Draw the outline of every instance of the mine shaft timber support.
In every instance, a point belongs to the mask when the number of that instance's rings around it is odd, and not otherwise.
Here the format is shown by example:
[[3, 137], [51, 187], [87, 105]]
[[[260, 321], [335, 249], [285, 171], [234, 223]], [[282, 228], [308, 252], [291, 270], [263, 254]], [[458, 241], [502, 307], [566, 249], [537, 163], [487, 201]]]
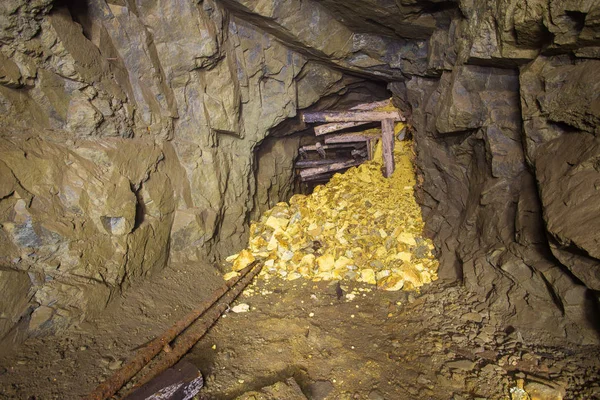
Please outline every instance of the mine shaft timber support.
[[[137, 382], [136, 388], [149, 381], [159, 373], [175, 364], [200, 338], [216, 320], [221, 314], [261, 270], [262, 266], [256, 267], [256, 261], [241, 271], [239, 278], [228, 280], [226, 284], [214, 291], [208, 299], [166, 331], [160, 336], [154, 339], [139, 350], [135, 356], [109, 378], [98, 386], [93, 392], [86, 397], [87, 400], [104, 400], [112, 396], [116, 393], [160, 353], [163, 349], [183, 332], [182, 337], [177, 340], [172, 352], [162, 354], [169, 354], [168, 361], [159, 364], [168, 366], [161, 369], [156, 365]], [[202, 331], [201, 336], [193, 335], [195, 341], [191, 341], [189, 331], [197, 332]], [[200, 329], [195, 326], [201, 316], [208, 321], [202, 321]], [[219, 305], [211, 309], [218, 301]], [[210, 309], [210, 315], [204, 315]], [[176, 359], [174, 354], [180, 354]], [[184, 335], [187, 339], [182, 340]]]

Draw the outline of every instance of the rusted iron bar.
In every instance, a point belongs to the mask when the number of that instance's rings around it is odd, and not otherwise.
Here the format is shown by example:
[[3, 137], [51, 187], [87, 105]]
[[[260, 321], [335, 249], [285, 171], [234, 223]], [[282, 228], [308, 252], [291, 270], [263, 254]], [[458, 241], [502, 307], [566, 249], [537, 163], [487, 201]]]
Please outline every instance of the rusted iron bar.
[[390, 119], [384, 119], [382, 122], [382, 144], [384, 167], [384, 175], [386, 178], [390, 177], [393, 173], [395, 168], [394, 155], [394, 144], [395, 140], [394, 129], [394, 120]]
[[337, 158], [333, 159], [329, 159], [309, 160], [300, 160], [295, 163], [295, 168], [300, 169], [309, 168], [336, 163], [351, 161], [351, 159], [345, 158]]
[[202, 318], [198, 320], [193, 324], [180, 336], [175, 341], [170, 351], [161, 353], [154, 362], [150, 365], [147, 373], [142, 371], [141, 375], [134, 385], [133, 391], [150, 381], [157, 375], [163, 371], [171, 367], [176, 363], [194, 346], [225, 311], [229, 308], [229, 304], [235, 300], [246, 287], [262, 269], [262, 264], [257, 266], [248, 273], [242, 278], [229, 290], [219, 299], [217, 304], [213, 304], [211, 308], [203, 314]]
[[228, 291], [228, 290], [247, 275], [254, 265], [253, 263], [240, 272], [240, 277], [229, 280], [224, 285], [213, 292], [210, 297], [196, 308], [166, 331], [160, 336], [151, 341], [137, 352], [134, 357], [125, 364], [109, 378], [98, 386], [92, 393], [88, 395], [87, 400], [104, 400], [113, 395], [131, 379], [167, 345], [196, 320], [208, 309], [216, 302], [220, 300]]
[[318, 167], [306, 169], [299, 172], [300, 176], [303, 180], [309, 177], [343, 169], [358, 165], [362, 162], [357, 160], [356, 160], [353, 160], [340, 163], [336, 163], [325, 166]]
[[347, 133], [335, 134], [328, 136], [324, 140], [326, 144], [332, 144], [354, 142], [361, 142], [367, 141], [373, 139], [377, 139], [381, 137], [381, 133], [376, 131], [374, 132], [359, 132]]
[[330, 111], [328, 112], [311, 112], [303, 113], [303, 121], [308, 123], [321, 122], [370, 122], [381, 121], [385, 119], [391, 119], [395, 121], [404, 121], [404, 117], [402, 117], [399, 111]]
[[337, 122], [321, 125], [314, 127], [314, 132], [316, 136], [318, 136], [329, 133], [358, 126], [362, 126], [371, 122]]

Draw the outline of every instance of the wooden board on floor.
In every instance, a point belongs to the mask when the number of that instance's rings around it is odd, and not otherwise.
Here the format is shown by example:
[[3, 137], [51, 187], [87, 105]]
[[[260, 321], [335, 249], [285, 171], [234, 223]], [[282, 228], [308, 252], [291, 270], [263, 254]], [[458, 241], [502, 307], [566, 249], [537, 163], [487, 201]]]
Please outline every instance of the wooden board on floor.
[[168, 369], [128, 396], [124, 400], [188, 400], [193, 398], [200, 390], [204, 384], [203, 378], [199, 370], [193, 365], [185, 361], [181, 361], [174, 366]]

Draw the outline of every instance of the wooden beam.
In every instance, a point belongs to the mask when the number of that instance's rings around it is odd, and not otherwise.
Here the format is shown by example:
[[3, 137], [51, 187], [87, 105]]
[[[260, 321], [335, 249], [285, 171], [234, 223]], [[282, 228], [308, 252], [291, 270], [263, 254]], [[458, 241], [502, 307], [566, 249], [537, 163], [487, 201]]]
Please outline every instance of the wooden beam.
[[300, 176], [304, 181], [305, 178], [330, 172], [348, 168], [354, 166], [361, 164], [361, 161], [353, 160], [344, 162], [331, 164], [330, 165], [311, 168], [305, 169], [299, 172]]
[[[321, 148], [326, 150], [348, 148], [359, 148], [364, 146], [364, 143], [336, 143], [334, 144], [326, 144], [321, 146]], [[316, 151], [318, 146], [314, 145], [306, 145], [301, 147], [299, 150], [302, 151]]]
[[370, 122], [337, 122], [333, 123], [316, 126], [314, 129], [315, 136], [318, 136], [337, 131], [354, 127], [365, 125]]
[[[321, 125], [314, 128], [315, 135], [318, 136], [328, 133], [363, 125], [368, 124], [368, 122], [337, 122], [333, 123]], [[366, 111], [373, 110], [377, 108], [389, 106], [391, 103], [391, 98], [384, 100], [375, 102], [359, 104], [350, 108], [350, 110], [355, 111]]]
[[326, 144], [346, 143], [351, 142], [363, 142], [374, 139], [378, 139], [382, 135], [378, 132], [369, 133], [363, 132], [352, 132], [350, 133], [334, 134], [327, 137], [324, 140]]
[[393, 121], [404, 121], [404, 117], [401, 116], [400, 112], [396, 110], [397, 111], [340, 111], [318, 112], [313, 112], [303, 113], [303, 121], [308, 123], [319, 122], [370, 122], [381, 121], [385, 119], [390, 119]]
[[395, 168], [394, 159], [394, 143], [395, 139], [394, 130], [394, 120], [390, 119], [383, 119], [382, 122], [382, 144], [384, 167], [384, 177], [389, 178], [393, 173]]
[[373, 110], [377, 108], [389, 106], [391, 104], [392, 98], [387, 98], [389, 99], [374, 102], [368, 103], [359, 104], [350, 108], [350, 110]]
[[329, 159], [309, 160], [300, 160], [295, 163], [295, 168], [299, 169], [310, 168], [318, 166], [326, 165], [348, 161], [352, 161], [354, 159], [340, 158], [333, 159]]

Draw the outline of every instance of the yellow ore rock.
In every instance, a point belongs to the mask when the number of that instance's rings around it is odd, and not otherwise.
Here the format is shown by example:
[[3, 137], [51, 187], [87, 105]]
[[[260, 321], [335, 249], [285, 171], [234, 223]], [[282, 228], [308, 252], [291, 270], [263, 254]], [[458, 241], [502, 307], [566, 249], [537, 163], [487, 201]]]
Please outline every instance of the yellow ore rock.
[[265, 264], [260, 276], [265, 279], [275, 276], [289, 280], [303, 278], [315, 281], [328, 280], [352, 280], [372, 284], [383, 290], [414, 290], [437, 279], [438, 262], [432, 254], [434, 247], [431, 241], [423, 236], [423, 223], [420, 208], [416, 202], [413, 193], [416, 182], [412, 161], [413, 154], [411, 141], [402, 141], [395, 144], [395, 171], [390, 178], [383, 178], [382, 170], [381, 144], [375, 152], [375, 159], [348, 170], [343, 174], [335, 174], [327, 184], [316, 187], [311, 195], [295, 195], [286, 203], [280, 203], [263, 214], [260, 219], [251, 225], [248, 248], [229, 258], [233, 271], [239, 271], [258, 258]]

